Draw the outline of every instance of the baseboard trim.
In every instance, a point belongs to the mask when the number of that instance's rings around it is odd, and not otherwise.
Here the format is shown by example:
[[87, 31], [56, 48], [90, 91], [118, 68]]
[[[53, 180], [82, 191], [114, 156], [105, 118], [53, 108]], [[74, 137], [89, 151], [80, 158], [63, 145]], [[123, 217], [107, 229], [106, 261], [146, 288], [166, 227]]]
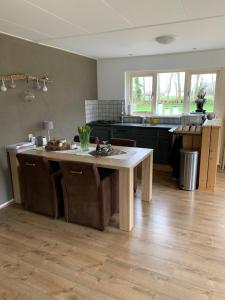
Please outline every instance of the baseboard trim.
[[0, 205], [0, 209], [2, 209], [12, 204], [13, 202], [14, 204], [14, 199], [12, 199]]

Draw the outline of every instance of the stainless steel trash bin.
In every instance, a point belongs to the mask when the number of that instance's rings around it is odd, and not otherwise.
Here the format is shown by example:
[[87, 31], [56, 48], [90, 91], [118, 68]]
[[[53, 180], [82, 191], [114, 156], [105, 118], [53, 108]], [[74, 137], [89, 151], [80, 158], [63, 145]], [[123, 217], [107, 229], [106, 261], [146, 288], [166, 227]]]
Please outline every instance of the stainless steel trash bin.
[[180, 152], [180, 168], [179, 185], [181, 189], [185, 190], [192, 191], [196, 189], [197, 178], [198, 170], [198, 151], [181, 149]]

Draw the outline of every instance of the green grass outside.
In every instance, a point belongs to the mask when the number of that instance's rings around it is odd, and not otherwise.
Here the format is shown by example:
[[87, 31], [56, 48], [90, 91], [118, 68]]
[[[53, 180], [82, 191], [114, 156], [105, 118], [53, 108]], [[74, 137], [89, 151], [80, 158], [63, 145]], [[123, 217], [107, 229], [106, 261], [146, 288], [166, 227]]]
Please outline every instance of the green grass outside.
[[[133, 104], [132, 107], [132, 111], [135, 112], [151, 112], [152, 110], [152, 105], [150, 104], [143, 104], [143, 102], [139, 104]], [[213, 112], [214, 108], [214, 104], [212, 103], [207, 103], [204, 105], [204, 109], [208, 112]], [[174, 104], [170, 103], [168, 104], [163, 104], [163, 113], [165, 113], [165, 109], [168, 108], [170, 109], [170, 114], [172, 114], [172, 110], [174, 106]], [[181, 104], [176, 104], [176, 105], [178, 108], [179, 113], [183, 113], [183, 103], [179, 103]], [[192, 112], [196, 110], [196, 104], [192, 103], [191, 102], [190, 108], [190, 112]]]

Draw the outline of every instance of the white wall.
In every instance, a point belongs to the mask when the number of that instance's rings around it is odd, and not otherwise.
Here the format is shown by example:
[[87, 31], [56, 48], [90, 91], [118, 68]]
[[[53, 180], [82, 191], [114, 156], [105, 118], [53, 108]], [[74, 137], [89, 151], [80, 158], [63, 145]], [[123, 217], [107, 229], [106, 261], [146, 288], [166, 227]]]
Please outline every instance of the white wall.
[[[182, 70], [216, 69], [225, 68], [225, 49], [218, 49], [220, 50], [215, 50], [192, 52], [172, 54], [136, 57], [107, 59], [99, 59], [97, 63], [98, 81], [98, 99], [106, 100], [121, 99], [125, 99], [125, 72], [130, 71], [138, 71], [149, 70], [153, 71]], [[224, 113], [225, 93], [225, 71], [223, 70], [219, 79], [219, 90], [217, 102], [215, 109], [218, 116], [222, 117]]]
[[[214, 50], [192, 52], [150, 56], [104, 59], [99, 59], [97, 63], [98, 89], [98, 99], [107, 100], [125, 99], [125, 72], [130, 71], [141, 71], [145, 70], [158, 71], [181, 70], [197, 70], [221, 69], [220, 74], [218, 79], [215, 109], [217, 117], [224, 118], [225, 114], [225, 49], [220, 49]], [[222, 132], [221, 143], [222, 145], [224, 143], [223, 134]], [[222, 152], [220, 156], [221, 159]]]

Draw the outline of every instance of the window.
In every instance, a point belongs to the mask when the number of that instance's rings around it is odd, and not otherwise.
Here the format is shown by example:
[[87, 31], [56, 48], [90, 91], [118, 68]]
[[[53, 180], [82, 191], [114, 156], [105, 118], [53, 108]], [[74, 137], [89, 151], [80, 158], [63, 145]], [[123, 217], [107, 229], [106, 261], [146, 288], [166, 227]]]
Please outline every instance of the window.
[[131, 96], [130, 98], [132, 106], [132, 111], [138, 113], [152, 112], [152, 102], [153, 82], [153, 76], [149, 75], [151, 76], [145, 75], [147, 76], [132, 76], [131, 79]]
[[204, 106], [204, 109], [208, 112], [213, 112], [214, 110], [215, 93], [216, 79], [216, 73], [209, 73], [205, 74], [192, 74], [191, 77], [190, 98], [189, 108], [190, 112], [192, 112], [196, 110], [196, 106], [195, 101], [196, 100], [199, 93], [203, 93], [207, 94], [205, 96], [206, 102]]
[[184, 112], [184, 92], [185, 76], [185, 72], [175, 72], [173, 73], [158, 73], [157, 76], [157, 113], [160, 114], [164, 114], [168, 115], [173, 114], [178, 114]]
[[128, 72], [126, 78], [127, 82], [126, 91], [127, 99], [131, 105], [133, 114], [142, 116], [156, 113], [160, 115], [178, 115], [182, 113], [195, 112], [196, 110], [196, 105], [195, 101], [197, 98], [198, 94], [205, 94], [206, 101], [203, 108], [208, 112], [213, 112], [214, 108], [216, 85], [217, 75], [217, 71], [209, 72], [191, 72], [187, 71], [161, 72], [154, 72], [144, 71], [142, 72]]

